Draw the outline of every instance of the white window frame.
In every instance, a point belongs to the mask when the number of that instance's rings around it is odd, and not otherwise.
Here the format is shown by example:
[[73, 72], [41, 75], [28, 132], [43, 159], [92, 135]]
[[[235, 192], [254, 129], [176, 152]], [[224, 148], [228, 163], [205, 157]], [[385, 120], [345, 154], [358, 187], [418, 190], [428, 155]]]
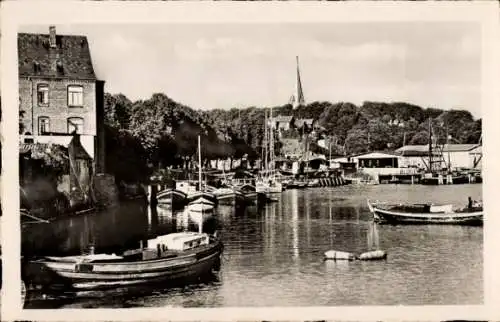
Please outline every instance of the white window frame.
[[[76, 127], [76, 133], [79, 134], [83, 134], [84, 130], [84, 119], [81, 117], [71, 117], [67, 119], [67, 127], [68, 133], [72, 133]], [[76, 121], [78, 121], [77, 123], [73, 123]], [[81, 122], [80, 124], [76, 124], [79, 122]]]
[[45, 133], [49, 133], [50, 131], [50, 118], [45, 116], [40, 116], [42, 117], [38, 117], [38, 129], [39, 135], [41, 135]]
[[[40, 106], [48, 106], [49, 104], [49, 85], [47, 84], [38, 84], [37, 87], [37, 105]], [[43, 93], [43, 100], [41, 103], [40, 98], [40, 93]]]
[[68, 85], [67, 90], [67, 98], [68, 106], [71, 107], [83, 107], [83, 86], [81, 85]]

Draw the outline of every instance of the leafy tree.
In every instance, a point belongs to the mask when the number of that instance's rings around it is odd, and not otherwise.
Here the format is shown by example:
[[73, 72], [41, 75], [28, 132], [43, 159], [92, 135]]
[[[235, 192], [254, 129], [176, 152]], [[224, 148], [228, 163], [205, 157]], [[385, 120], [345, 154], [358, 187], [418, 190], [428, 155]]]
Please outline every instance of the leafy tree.
[[348, 152], [348, 154], [355, 154], [364, 153], [369, 151], [369, 145], [368, 134], [366, 130], [357, 128], [349, 130], [345, 142], [346, 149]]

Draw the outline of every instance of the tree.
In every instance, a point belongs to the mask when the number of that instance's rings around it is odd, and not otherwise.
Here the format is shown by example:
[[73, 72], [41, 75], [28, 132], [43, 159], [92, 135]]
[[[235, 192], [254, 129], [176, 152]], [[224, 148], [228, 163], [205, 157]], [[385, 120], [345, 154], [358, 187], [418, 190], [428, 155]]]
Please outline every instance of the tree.
[[411, 138], [411, 139], [409, 143], [411, 145], [420, 145], [429, 144], [429, 135], [428, 131], [421, 131], [417, 133]]
[[345, 147], [348, 155], [351, 154], [355, 154], [364, 153], [369, 151], [369, 144], [368, 135], [367, 131], [357, 128], [355, 129], [351, 129], [348, 133], [345, 142]]

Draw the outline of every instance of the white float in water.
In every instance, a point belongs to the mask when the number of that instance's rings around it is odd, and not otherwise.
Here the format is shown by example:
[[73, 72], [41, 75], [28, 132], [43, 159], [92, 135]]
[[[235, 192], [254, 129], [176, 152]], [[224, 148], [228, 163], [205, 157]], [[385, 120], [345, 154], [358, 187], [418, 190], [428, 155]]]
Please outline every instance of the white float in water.
[[385, 251], [379, 250], [374, 250], [376, 251], [371, 251], [363, 253], [360, 255], [358, 257], [359, 260], [380, 260], [385, 259], [387, 258], [387, 254]]
[[325, 259], [336, 260], [355, 260], [356, 258], [354, 254], [348, 252], [344, 252], [332, 250], [331, 250], [324, 253], [325, 257]]
[[387, 252], [380, 250], [371, 251], [363, 253], [358, 256], [352, 253], [332, 250], [331, 250], [324, 253], [326, 260], [350, 260], [348, 261], [357, 260], [381, 260], [387, 258]]

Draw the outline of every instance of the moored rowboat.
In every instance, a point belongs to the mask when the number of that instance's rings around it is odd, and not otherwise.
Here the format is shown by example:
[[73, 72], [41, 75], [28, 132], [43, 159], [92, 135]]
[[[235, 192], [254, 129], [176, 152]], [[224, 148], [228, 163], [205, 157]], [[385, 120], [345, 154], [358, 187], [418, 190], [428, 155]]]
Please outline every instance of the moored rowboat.
[[368, 206], [372, 214], [375, 221], [379, 223], [404, 224], [443, 224], [466, 225], [483, 225], [483, 206], [465, 208], [453, 210], [451, 205], [444, 205], [436, 206], [428, 204], [394, 204], [372, 203], [368, 200]]
[[167, 282], [197, 278], [207, 275], [220, 267], [220, 259], [223, 249], [221, 241], [204, 233], [182, 232], [157, 237], [148, 241], [148, 248], [126, 251], [121, 256], [103, 254], [61, 257], [46, 257], [28, 262], [26, 275], [30, 276], [30, 283], [44, 285], [50, 288], [68, 288], [78, 290], [86, 290], [129, 286], [146, 283]]

